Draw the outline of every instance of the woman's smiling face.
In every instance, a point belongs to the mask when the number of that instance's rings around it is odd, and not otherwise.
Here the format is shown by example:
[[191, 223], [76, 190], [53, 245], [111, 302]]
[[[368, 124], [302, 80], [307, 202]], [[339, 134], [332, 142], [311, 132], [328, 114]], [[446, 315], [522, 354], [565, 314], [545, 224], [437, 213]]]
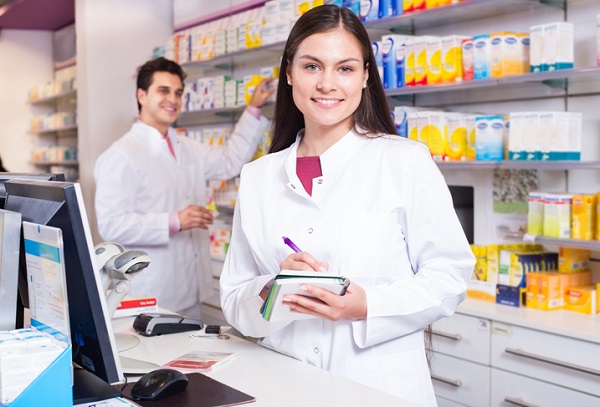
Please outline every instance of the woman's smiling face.
[[341, 28], [331, 31], [312, 35], [306, 38], [299, 46], [297, 51], [286, 72], [288, 79], [291, 83], [294, 102], [304, 116], [306, 132], [323, 131], [339, 133], [340, 137], [347, 133], [353, 126], [352, 116], [361, 102], [363, 86], [368, 79], [368, 74], [358, 41], [350, 34]]

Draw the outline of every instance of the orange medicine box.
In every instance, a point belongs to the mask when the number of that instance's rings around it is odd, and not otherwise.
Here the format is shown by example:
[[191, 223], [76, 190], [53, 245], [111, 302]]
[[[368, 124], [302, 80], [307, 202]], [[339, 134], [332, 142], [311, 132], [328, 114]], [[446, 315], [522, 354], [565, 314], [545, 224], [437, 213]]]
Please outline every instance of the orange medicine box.
[[596, 196], [588, 194], [575, 194], [572, 199], [572, 224], [571, 231], [573, 239], [580, 239], [591, 240], [595, 238], [596, 224]]
[[599, 312], [597, 298], [597, 287], [593, 286], [586, 286], [582, 287], [568, 287], [565, 293], [565, 309], [586, 314], [596, 314]]
[[570, 284], [570, 275], [553, 272], [549, 272], [545, 273], [539, 273], [539, 288], [537, 300], [537, 308], [543, 310], [553, 310], [562, 308], [564, 301], [564, 295], [565, 291]]

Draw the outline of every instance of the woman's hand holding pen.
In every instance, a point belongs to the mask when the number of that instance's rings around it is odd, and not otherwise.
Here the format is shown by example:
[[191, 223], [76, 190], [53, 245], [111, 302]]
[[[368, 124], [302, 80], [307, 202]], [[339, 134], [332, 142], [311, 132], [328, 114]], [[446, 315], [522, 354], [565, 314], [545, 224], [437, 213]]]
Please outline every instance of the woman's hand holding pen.
[[329, 267], [328, 263], [324, 262], [319, 262], [311, 255], [307, 252], [296, 252], [289, 255], [285, 260], [280, 263], [280, 270], [314, 271], [317, 272], [327, 272]]

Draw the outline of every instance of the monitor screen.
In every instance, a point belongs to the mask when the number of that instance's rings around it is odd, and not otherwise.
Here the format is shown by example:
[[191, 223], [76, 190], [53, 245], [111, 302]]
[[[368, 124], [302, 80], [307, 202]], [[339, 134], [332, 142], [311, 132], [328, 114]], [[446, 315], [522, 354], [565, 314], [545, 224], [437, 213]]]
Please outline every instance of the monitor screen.
[[450, 185], [449, 188], [453, 201], [454, 208], [469, 243], [474, 244], [474, 188], [470, 186], [454, 186]]
[[[23, 221], [56, 227], [62, 230], [63, 238], [70, 326], [73, 358], [74, 363], [86, 370], [74, 369], [74, 398], [75, 404], [94, 401], [114, 396], [120, 393], [108, 384], [124, 381], [114, 336], [93, 248], [90, 230], [79, 184], [64, 182], [53, 182], [16, 179], [5, 182], [6, 196], [5, 209], [21, 213]], [[86, 385], [78, 380], [85, 379]], [[85, 371], [93, 373], [85, 375]]]

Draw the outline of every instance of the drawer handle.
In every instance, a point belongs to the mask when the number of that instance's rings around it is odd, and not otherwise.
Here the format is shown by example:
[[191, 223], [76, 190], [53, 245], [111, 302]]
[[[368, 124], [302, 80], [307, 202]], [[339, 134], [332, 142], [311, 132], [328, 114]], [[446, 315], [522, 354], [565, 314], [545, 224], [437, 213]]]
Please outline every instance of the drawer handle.
[[506, 397], [505, 396], [504, 401], [510, 404], [513, 404], [517, 406], [524, 407], [536, 407], [538, 406], [528, 403], [524, 402], [522, 398], [518, 398]]
[[432, 334], [455, 340], [458, 341], [462, 339], [462, 336], [459, 334], [455, 334], [447, 333], [442, 331], [434, 330], [433, 329], [431, 330]]
[[549, 358], [542, 356], [523, 351], [524, 350], [510, 348], [506, 348], [504, 351], [510, 354], [535, 360], [574, 370], [598, 376], [600, 376], [600, 371], [598, 370], [558, 360]]
[[462, 386], [462, 384], [461, 380], [454, 380], [443, 377], [438, 375], [432, 374], [430, 374], [431, 378], [438, 381], [449, 384], [453, 386], [458, 387]]

